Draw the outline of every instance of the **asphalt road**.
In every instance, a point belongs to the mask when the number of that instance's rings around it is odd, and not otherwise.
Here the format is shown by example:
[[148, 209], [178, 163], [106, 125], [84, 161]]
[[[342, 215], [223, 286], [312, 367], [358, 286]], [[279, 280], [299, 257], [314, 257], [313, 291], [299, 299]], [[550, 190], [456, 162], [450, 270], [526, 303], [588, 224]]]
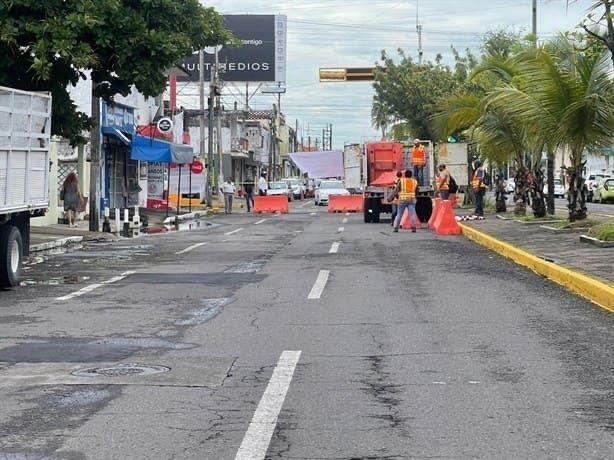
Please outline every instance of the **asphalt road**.
[[[614, 316], [460, 237], [438, 238], [427, 232], [393, 234], [388, 224], [363, 224], [361, 215], [328, 214], [307, 202], [292, 204], [292, 214], [274, 217], [239, 214], [215, 218], [207, 229], [87, 246], [80, 251], [34, 259], [28, 269], [26, 287], [0, 293], [0, 459], [173, 459], [292, 458], [382, 459], [440, 457], [463, 458], [608, 458], [614, 450]], [[151, 366], [149, 376], [132, 363]]]

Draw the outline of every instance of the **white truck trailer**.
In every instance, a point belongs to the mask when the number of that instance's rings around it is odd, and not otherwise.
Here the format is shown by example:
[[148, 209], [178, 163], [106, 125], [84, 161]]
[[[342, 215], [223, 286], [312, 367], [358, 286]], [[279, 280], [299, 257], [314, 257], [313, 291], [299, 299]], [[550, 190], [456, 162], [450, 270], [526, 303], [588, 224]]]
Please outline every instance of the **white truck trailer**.
[[344, 179], [345, 187], [353, 193], [362, 191], [363, 185], [363, 171], [362, 167], [363, 163], [363, 147], [358, 144], [348, 144], [344, 146], [343, 158], [344, 164]]
[[49, 161], [51, 124], [51, 95], [47, 93], [30, 92], [0, 87], [0, 287], [14, 287], [19, 283], [23, 258], [29, 254], [30, 228], [30, 218], [45, 214], [49, 204], [49, 177], [50, 165]]

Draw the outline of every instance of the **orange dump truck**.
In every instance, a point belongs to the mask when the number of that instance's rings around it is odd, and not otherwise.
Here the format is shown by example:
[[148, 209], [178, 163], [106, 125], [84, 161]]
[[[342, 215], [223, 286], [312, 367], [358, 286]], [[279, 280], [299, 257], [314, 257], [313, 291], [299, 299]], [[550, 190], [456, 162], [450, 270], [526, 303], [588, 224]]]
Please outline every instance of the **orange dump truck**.
[[[382, 213], [392, 213], [392, 205], [386, 200], [396, 185], [397, 173], [411, 167], [411, 149], [400, 142], [379, 141], [366, 144], [366, 158], [367, 184], [364, 195], [364, 223], [378, 223]], [[427, 163], [424, 168], [423, 181], [419, 184], [417, 198], [416, 209], [418, 216], [422, 222], [428, 221], [432, 211], [432, 202], [433, 188], [431, 179], [434, 175], [433, 149], [431, 141], [421, 141], [427, 152]]]

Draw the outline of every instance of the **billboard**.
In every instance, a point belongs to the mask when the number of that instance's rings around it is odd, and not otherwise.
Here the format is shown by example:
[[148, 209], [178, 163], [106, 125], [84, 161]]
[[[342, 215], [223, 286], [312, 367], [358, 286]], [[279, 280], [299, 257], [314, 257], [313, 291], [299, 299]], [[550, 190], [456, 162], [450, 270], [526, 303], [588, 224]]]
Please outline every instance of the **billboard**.
[[[229, 82], [272, 82], [284, 84], [286, 79], [287, 37], [287, 19], [285, 15], [224, 15], [223, 19], [226, 27], [241, 41], [241, 46], [236, 47], [228, 46], [223, 46], [219, 52], [220, 76], [221, 80]], [[178, 76], [178, 81], [190, 81], [197, 82], [199, 79], [198, 52], [184, 60], [183, 65], [189, 72], [190, 76]], [[204, 53], [204, 63], [205, 81], [209, 80], [212, 67], [215, 62], [214, 54]]]

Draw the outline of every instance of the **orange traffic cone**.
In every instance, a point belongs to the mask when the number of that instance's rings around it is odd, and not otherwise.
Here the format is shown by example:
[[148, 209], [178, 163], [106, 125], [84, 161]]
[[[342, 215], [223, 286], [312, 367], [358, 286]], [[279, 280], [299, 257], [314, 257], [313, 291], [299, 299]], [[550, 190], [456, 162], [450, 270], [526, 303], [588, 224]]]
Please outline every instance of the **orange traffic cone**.
[[440, 206], [440, 210], [434, 224], [435, 231], [439, 235], [459, 235], [462, 233], [460, 227], [457, 222], [453, 211], [451, 202], [448, 200], [443, 200]]
[[428, 228], [430, 229], [434, 229], [434, 223], [438, 216], [441, 206], [441, 201], [443, 201], [439, 198], [437, 198], [433, 201], [435, 201], [433, 211], [431, 216], [428, 222]]

